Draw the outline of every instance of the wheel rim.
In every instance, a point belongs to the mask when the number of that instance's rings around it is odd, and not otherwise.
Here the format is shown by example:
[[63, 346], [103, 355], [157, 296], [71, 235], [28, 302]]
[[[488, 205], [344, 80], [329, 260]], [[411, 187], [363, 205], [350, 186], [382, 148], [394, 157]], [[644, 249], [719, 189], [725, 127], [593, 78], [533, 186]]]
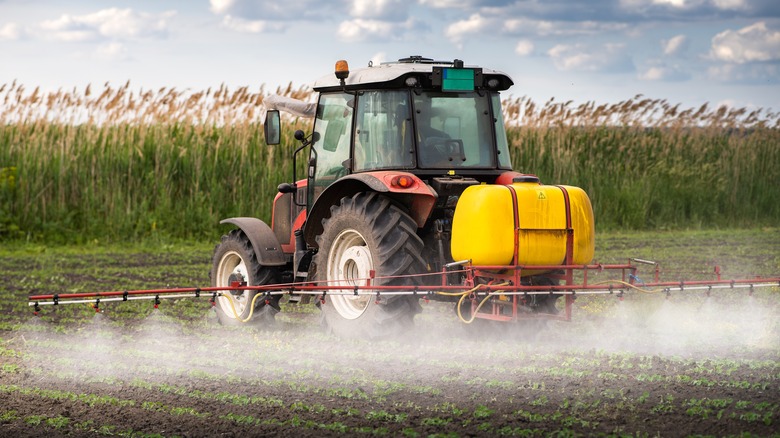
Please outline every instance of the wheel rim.
[[[327, 266], [327, 277], [329, 285], [349, 286], [361, 286], [366, 284], [366, 279], [370, 277], [370, 273], [374, 268], [371, 252], [361, 234], [354, 230], [349, 229], [341, 232], [334, 240], [328, 255]], [[361, 316], [369, 306], [371, 299], [370, 294], [362, 295], [341, 295], [335, 294], [329, 297], [330, 302], [338, 313], [345, 319], [355, 319]]]
[[[216, 286], [221, 287], [229, 287], [234, 280], [251, 284], [245, 262], [237, 252], [232, 251], [224, 254], [219, 263], [217, 271]], [[232, 301], [236, 312], [239, 316], [243, 314], [247, 306], [249, 299], [249, 291], [244, 290], [242, 291], [230, 291]], [[235, 318], [230, 303], [230, 299], [224, 296], [219, 296], [217, 300], [220, 307], [228, 317]]]

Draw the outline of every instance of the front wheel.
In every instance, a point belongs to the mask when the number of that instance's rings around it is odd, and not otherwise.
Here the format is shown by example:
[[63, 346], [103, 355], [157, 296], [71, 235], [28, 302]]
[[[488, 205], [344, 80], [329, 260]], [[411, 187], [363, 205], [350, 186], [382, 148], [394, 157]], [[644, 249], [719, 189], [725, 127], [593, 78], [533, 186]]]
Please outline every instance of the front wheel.
[[[228, 287], [237, 282], [252, 286], [270, 284], [276, 279], [276, 272], [274, 268], [266, 267], [260, 265], [248, 237], [242, 230], [237, 229], [222, 237], [221, 243], [216, 246], [213, 258], [212, 269], [210, 273], [211, 285], [215, 287]], [[237, 325], [246, 322], [255, 325], [267, 325], [274, 322], [275, 315], [279, 309], [279, 295], [273, 295], [269, 297], [256, 296], [258, 292], [249, 290], [239, 290], [237, 291], [223, 291], [224, 296], [218, 296], [215, 305], [216, 312], [219, 322], [224, 325]]]
[[[376, 278], [373, 285], [419, 285], [420, 279], [409, 275], [423, 273], [425, 264], [421, 257], [423, 242], [416, 233], [416, 224], [411, 217], [378, 193], [368, 192], [342, 198], [339, 204], [331, 207], [331, 216], [323, 221], [324, 232], [317, 239], [319, 250], [314, 259], [317, 282], [324, 285], [363, 286], [374, 271]], [[355, 295], [346, 291], [332, 291], [321, 305], [323, 323], [327, 329], [339, 337], [372, 339], [395, 335], [412, 327], [414, 315], [421, 310], [418, 300], [414, 295], [393, 295], [380, 293], [378, 301], [376, 295], [362, 294]]]

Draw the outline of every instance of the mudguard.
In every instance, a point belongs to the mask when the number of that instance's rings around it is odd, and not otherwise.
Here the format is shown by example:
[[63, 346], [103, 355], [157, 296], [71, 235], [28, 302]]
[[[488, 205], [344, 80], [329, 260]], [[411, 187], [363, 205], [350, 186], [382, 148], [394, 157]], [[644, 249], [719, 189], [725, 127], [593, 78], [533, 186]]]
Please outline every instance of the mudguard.
[[[416, 176], [408, 172], [396, 171], [376, 171], [366, 173], [352, 174], [344, 177], [327, 187], [317, 199], [308, 213], [308, 217], [304, 229], [304, 237], [308, 245], [317, 247], [315, 237], [323, 232], [322, 219], [330, 215], [330, 207], [338, 202], [341, 198], [354, 195], [359, 192], [370, 191], [385, 193], [407, 209], [408, 213], [421, 229], [425, 224], [432, 211], [438, 196], [435, 191]], [[411, 187], [403, 188], [392, 186], [392, 180], [399, 176], [406, 176], [412, 178], [414, 182]]]
[[231, 224], [236, 226], [242, 230], [247, 236], [255, 252], [259, 263], [263, 266], [282, 266], [287, 264], [287, 259], [273, 231], [266, 223], [259, 219], [250, 217], [238, 217], [221, 220], [220, 224]]

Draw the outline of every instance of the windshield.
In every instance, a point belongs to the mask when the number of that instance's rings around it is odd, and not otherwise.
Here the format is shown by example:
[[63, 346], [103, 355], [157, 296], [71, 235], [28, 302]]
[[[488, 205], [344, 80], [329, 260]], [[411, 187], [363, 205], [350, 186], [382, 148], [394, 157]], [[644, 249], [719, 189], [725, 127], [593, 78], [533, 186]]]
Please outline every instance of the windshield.
[[352, 171], [359, 172], [380, 169], [441, 169], [510, 167], [508, 148], [501, 113], [501, 106], [498, 93], [489, 94], [473, 92], [447, 93], [428, 91], [388, 90], [370, 90], [358, 93], [354, 131], [353, 162]]

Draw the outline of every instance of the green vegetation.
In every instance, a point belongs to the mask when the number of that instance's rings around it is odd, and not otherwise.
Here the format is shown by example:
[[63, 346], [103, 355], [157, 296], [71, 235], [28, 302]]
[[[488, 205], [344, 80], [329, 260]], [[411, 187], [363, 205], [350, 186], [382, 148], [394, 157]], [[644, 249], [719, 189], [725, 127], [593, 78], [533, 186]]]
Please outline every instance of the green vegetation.
[[[212, 239], [219, 234], [218, 220], [232, 216], [254, 216], [269, 220], [277, 185], [290, 179], [294, 129], [311, 130], [307, 121], [290, 120], [285, 123], [283, 146], [266, 147], [258, 118], [264, 93], [250, 93], [244, 88], [231, 92], [224, 88], [189, 94], [167, 89], [135, 95], [125, 88], [106, 88], [100, 95], [77, 91], [40, 96], [14, 84], [0, 87], [6, 110], [0, 114], [0, 238], [73, 243], [159, 239]], [[682, 110], [663, 101], [637, 98], [611, 106], [589, 104], [576, 107], [551, 101], [540, 107], [524, 99], [504, 102], [515, 169], [539, 175], [547, 184], [579, 185], [591, 195], [599, 229], [674, 229], [754, 226], [780, 223], [780, 133], [777, 114], [756, 111], [715, 109]], [[309, 91], [290, 88], [276, 92], [303, 99], [312, 97]]]

